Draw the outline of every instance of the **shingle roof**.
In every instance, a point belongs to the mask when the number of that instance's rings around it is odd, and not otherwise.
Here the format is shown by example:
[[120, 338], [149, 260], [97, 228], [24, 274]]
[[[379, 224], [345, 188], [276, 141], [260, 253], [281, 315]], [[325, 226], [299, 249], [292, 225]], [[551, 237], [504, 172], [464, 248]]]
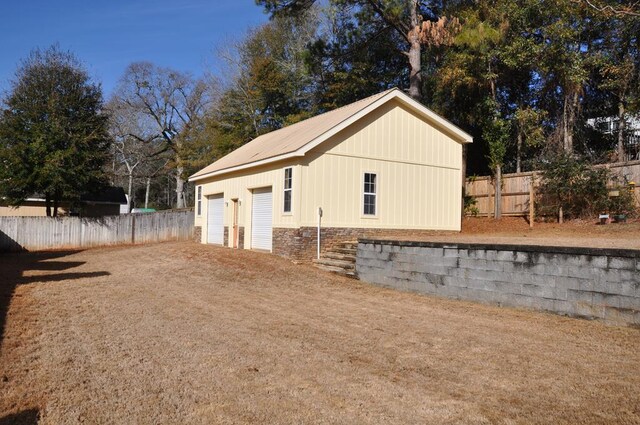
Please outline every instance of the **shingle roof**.
[[[391, 93], [398, 94], [408, 99], [399, 89], [393, 88], [336, 109], [282, 128], [260, 136], [218, 160], [191, 176], [191, 180], [201, 178], [207, 175], [215, 175], [239, 167], [255, 163], [261, 163], [275, 161], [286, 155], [294, 154], [325, 135], [338, 126]], [[466, 141], [471, 142], [471, 137], [453, 125], [438, 117], [445, 125], [453, 127]], [[436, 117], [437, 115], [423, 106], [418, 104], [424, 110]]]

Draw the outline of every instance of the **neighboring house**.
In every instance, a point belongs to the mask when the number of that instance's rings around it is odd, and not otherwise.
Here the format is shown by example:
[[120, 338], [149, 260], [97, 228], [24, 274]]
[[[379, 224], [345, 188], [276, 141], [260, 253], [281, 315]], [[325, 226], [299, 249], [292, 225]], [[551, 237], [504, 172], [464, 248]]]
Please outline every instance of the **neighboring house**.
[[[95, 217], [111, 215], [119, 215], [121, 205], [126, 205], [127, 201], [125, 193], [123, 189], [119, 187], [109, 187], [99, 193], [83, 195], [79, 206], [71, 210], [69, 202], [64, 201], [59, 204], [58, 215], [62, 216], [75, 215], [86, 217]], [[0, 205], [0, 216], [46, 216], [46, 201], [42, 195], [35, 195], [27, 199], [18, 207], [13, 207], [5, 205]]]
[[354, 103], [258, 137], [190, 177], [196, 186], [195, 226], [201, 242], [248, 249], [261, 249], [294, 259], [308, 260], [315, 257], [319, 214], [321, 208], [321, 243], [324, 248], [338, 241], [373, 235], [396, 235], [425, 230], [442, 230], [459, 231], [461, 226], [462, 144], [472, 142], [471, 136], [398, 90], [392, 89]]
[[[625, 156], [624, 161], [640, 160], [640, 116], [627, 116], [626, 120], [624, 148], [625, 150]], [[617, 136], [619, 129], [619, 119], [616, 117], [601, 117], [599, 118], [591, 118], [587, 120], [587, 125], [604, 134]]]
[[121, 204], [119, 210], [119, 214], [127, 214], [130, 212], [129, 209], [129, 195], [127, 194], [125, 194], [125, 204]]

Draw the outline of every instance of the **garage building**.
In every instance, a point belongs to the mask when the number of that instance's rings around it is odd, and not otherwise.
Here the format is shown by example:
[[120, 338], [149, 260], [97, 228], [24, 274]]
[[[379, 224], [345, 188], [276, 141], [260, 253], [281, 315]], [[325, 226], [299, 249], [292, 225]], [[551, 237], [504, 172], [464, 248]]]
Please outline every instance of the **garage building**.
[[409, 231], [432, 230], [461, 230], [462, 144], [472, 142], [471, 136], [395, 88], [258, 137], [191, 176], [190, 180], [196, 184], [195, 231], [201, 242], [240, 248], [264, 250], [294, 259], [307, 260], [316, 256], [318, 224], [322, 248], [329, 247], [335, 242], [367, 236], [405, 234]]

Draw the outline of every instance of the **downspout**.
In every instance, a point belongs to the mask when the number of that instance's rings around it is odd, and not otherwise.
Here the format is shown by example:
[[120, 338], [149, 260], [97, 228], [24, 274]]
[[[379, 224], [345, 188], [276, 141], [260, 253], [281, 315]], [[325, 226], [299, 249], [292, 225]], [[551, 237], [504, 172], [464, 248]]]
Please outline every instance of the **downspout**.
[[318, 261], [320, 259], [321, 245], [321, 220], [323, 212], [321, 207], [318, 207], [318, 216], [317, 237], [317, 257]]

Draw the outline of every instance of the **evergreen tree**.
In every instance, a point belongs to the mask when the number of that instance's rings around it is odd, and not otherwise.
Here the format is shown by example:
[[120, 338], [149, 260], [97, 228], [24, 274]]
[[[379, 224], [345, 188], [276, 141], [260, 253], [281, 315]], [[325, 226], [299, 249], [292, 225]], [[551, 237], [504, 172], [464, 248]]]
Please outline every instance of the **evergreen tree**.
[[104, 113], [101, 87], [90, 79], [85, 69], [71, 53], [61, 51], [56, 45], [44, 50], [34, 50], [17, 71], [10, 92], [5, 100], [0, 121], [0, 194], [9, 205], [18, 206], [27, 198], [37, 193], [45, 195], [47, 205], [47, 215], [57, 216], [60, 201], [78, 202], [82, 194], [99, 190], [106, 180], [104, 169], [109, 147], [108, 116]]

